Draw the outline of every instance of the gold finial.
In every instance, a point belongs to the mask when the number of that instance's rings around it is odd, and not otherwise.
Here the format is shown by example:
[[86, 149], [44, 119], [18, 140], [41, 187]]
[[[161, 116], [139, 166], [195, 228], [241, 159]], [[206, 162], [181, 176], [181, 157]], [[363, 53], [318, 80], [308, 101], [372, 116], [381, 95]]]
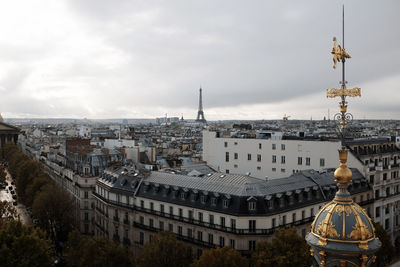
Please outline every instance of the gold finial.
[[352, 180], [352, 174], [351, 170], [347, 167], [346, 162], [347, 164], [348, 151], [344, 149], [340, 149], [342, 150], [339, 150], [339, 156], [340, 166], [335, 170], [334, 175], [335, 181], [339, 184], [347, 184], [351, 182]]
[[334, 63], [333, 68], [336, 69], [337, 63], [343, 60], [343, 58], [351, 58], [351, 56], [346, 52], [344, 48], [337, 44], [337, 40], [336, 37], [333, 37], [334, 44], [332, 49], [331, 54], [333, 54], [333, 61]]

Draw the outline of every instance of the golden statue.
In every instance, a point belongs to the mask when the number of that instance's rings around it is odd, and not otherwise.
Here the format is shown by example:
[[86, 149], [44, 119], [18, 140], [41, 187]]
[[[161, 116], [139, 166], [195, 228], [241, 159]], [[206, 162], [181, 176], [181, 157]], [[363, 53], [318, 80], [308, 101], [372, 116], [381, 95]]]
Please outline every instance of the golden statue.
[[337, 40], [336, 37], [333, 37], [334, 44], [332, 49], [331, 54], [333, 54], [333, 61], [334, 63], [333, 68], [336, 69], [337, 63], [338, 62], [342, 61], [343, 58], [351, 58], [351, 56], [344, 50], [346, 49], [341, 48], [341, 46], [337, 44]]

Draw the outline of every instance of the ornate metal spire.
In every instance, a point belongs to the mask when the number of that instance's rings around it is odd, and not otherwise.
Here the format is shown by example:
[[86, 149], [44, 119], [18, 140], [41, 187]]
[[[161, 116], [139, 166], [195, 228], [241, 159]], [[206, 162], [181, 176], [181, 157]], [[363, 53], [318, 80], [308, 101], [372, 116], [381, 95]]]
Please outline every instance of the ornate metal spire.
[[311, 254], [314, 258], [314, 262], [313, 266], [338, 266], [342, 267], [349, 266], [360, 266], [365, 267], [371, 265], [375, 258], [374, 253], [380, 248], [381, 243], [375, 236], [373, 224], [366, 211], [353, 201], [348, 190], [348, 187], [352, 181], [352, 171], [346, 166], [347, 162], [348, 152], [344, 144], [346, 126], [352, 119], [352, 115], [347, 112], [347, 106], [346, 97], [350, 97], [361, 96], [360, 88], [347, 89], [345, 77], [345, 64], [346, 58], [351, 58], [344, 48], [344, 5], [343, 8], [343, 30], [342, 48], [337, 42], [336, 37], [333, 38], [334, 44], [332, 51], [334, 64], [332, 68], [336, 69], [337, 62], [342, 62], [342, 80], [340, 89], [327, 89], [327, 97], [333, 98], [338, 96], [342, 99], [339, 103], [340, 113], [337, 113], [334, 118], [339, 122], [339, 129], [341, 137], [341, 148], [339, 151], [339, 156], [340, 166], [335, 170], [334, 175], [338, 188], [335, 198], [321, 209], [315, 218], [311, 226], [311, 232], [307, 235], [306, 240], [311, 247]]

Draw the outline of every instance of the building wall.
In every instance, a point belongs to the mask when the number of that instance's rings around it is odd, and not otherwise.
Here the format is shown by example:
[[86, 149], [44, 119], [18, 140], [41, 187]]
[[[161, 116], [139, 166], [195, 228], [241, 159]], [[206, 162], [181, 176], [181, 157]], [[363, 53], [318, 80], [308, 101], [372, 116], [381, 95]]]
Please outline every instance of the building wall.
[[[337, 151], [341, 146], [340, 141], [313, 141], [291, 140], [251, 139], [230, 138], [216, 137], [216, 132], [204, 130], [203, 133], [203, 160], [213, 168], [222, 172], [227, 172], [237, 174], [246, 174], [250, 173], [251, 176], [263, 179], [267, 177], [271, 179], [287, 177], [294, 172], [301, 170], [311, 169], [332, 168], [337, 168], [339, 164]], [[362, 168], [362, 164], [354, 157], [350, 154], [349, 159], [349, 167]], [[320, 160], [323, 159], [324, 163], [322, 166]], [[272, 161], [275, 155], [276, 161]], [[301, 158], [301, 165], [298, 159]], [[227, 155], [229, 159], [227, 162]]]

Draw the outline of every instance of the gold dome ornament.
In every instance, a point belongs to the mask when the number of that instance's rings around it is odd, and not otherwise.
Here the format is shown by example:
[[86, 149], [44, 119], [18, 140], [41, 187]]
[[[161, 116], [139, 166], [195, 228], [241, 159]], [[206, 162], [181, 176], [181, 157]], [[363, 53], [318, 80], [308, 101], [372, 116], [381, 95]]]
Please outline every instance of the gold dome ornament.
[[[334, 171], [334, 179], [337, 184], [338, 190], [333, 200], [329, 202], [321, 208], [311, 225], [311, 231], [306, 237], [306, 241], [311, 247], [311, 254], [314, 260], [313, 266], [331, 267], [336, 266], [358, 266], [365, 267], [370, 266], [375, 259], [374, 253], [381, 247], [381, 243], [375, 235], [375, 230], [373, 224], [366, 211], [356, 203], [354, 203], [348, 190], [349, 185], [352, 183], [352, 172], [347, 165], [348, 152], [345, 146], [346, 125], [352, 120], [352, 115], [347, 112], [347, 106], [346, 97], [350, 97], [361, 96], [360, 88], [347, 89], [345, 78], [345, 64], [346, 58], [351, 58], [344, 49], [344, 33], [342, 46], [338, 45], [335, 37], [334, 40], [334, 47], [332, 51], [335, 69], [337, 62], [342, 62], [343, 69], [342, 74], [341, 89], [327, 89], [327, 97], [341, 97], [341, 102], [339, 103], [340, 113], [335, 114], [335, 118], [338, 122], [342, 145], [339, 151], [339, 156], [340, 166]], [[343, 8], [343, 26], [344, 24], [344, 6]]]
[[340, 149], [342, 150], [339, 150], [339, 156], [340, 166], [335, 170], [334, 174], [335, 182], [337, 182], [339, 184], [347, 184], [351, 182], [352, 180], [352, 174], [351, 170], [347, 167], [346, 162], [347, 164], [348, 151], [344, 149]]

